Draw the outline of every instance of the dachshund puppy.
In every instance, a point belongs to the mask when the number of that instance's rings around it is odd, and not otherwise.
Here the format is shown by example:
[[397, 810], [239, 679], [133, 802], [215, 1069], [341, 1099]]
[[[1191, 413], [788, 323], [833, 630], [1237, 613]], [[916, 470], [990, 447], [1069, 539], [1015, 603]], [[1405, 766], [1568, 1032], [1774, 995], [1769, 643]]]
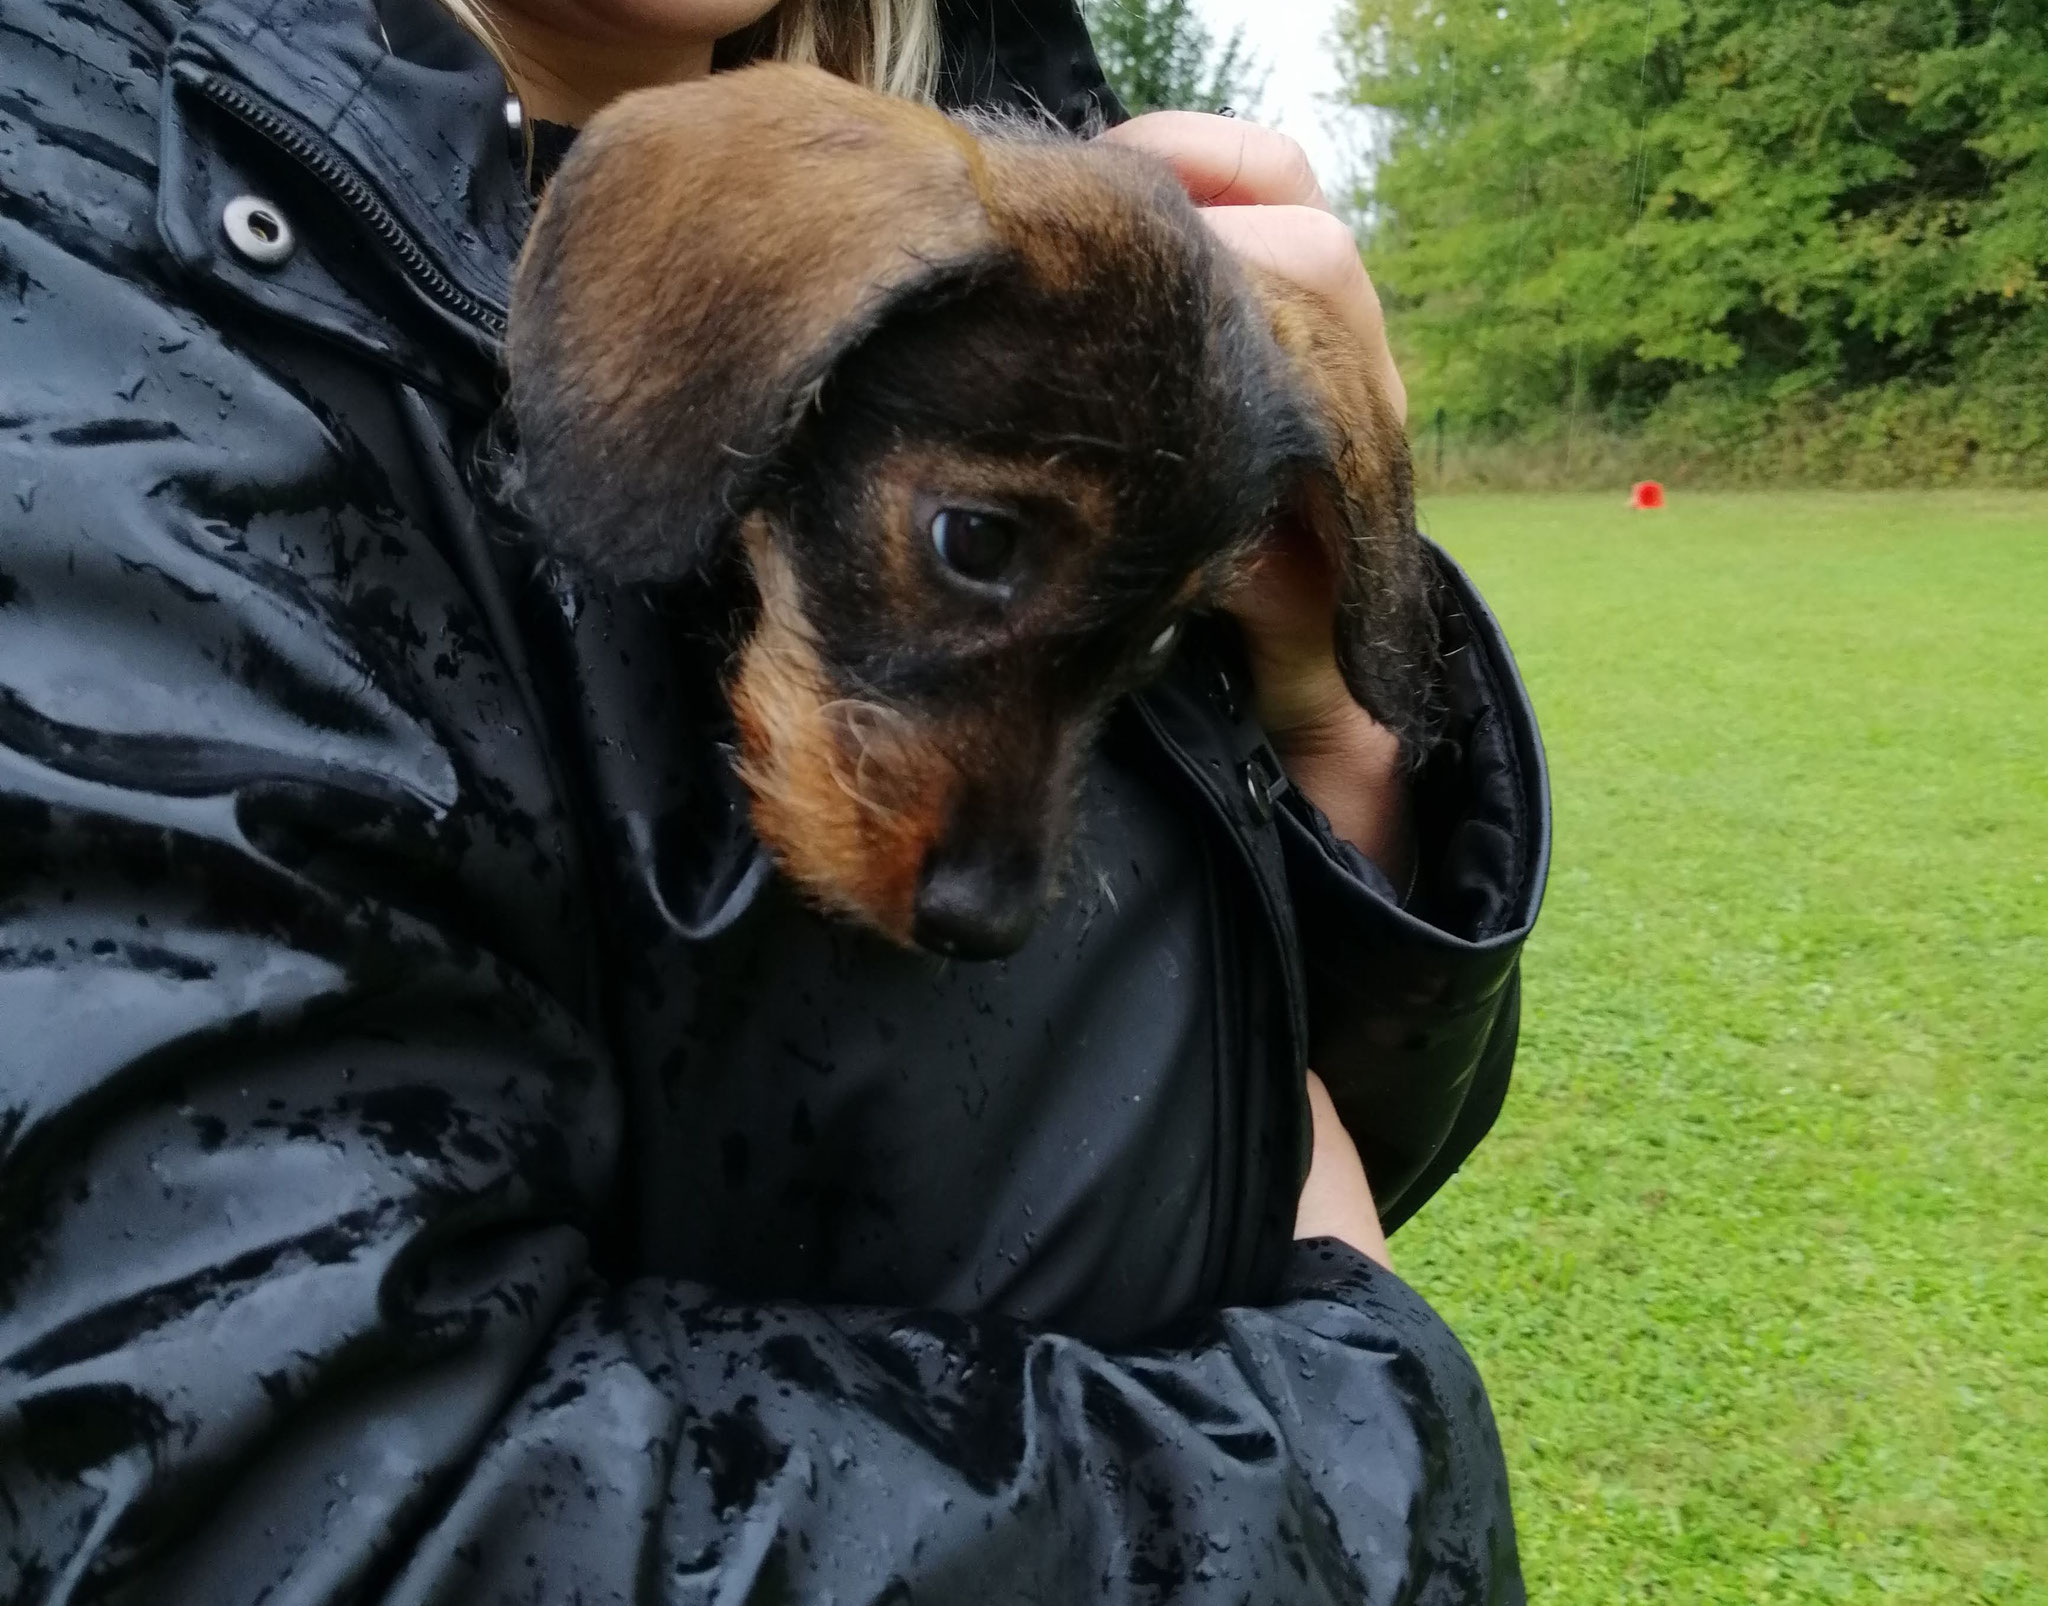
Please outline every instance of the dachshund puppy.
[[790, 879], [820, 906], [942, 955], [1001, 956], [1021, 944], [1050, 894], [1066, 841], [1076, 771], [1109, 705], [1163, 667], [1186, 612], [1213, 603], [1279, 519], [1306, 520], [1339, 576], [1340, 668], [1354, 696], [1416, 754], [1428, 738], [1436, 635], [1403, 435], [1353, 337], [1317, 297], [1242, 266], [1213, 239], [1168, 169], [1151, 156], [1017, 123], [964, 122], [795, 66], [765, 65], [624, 98], [588, 126], [550, 186], [517, 271], [509, 343], [510, 394], [526, 501], [545, 542], [612, 582], [731, 581], [736, 635], [726, 683], [755, 830]]

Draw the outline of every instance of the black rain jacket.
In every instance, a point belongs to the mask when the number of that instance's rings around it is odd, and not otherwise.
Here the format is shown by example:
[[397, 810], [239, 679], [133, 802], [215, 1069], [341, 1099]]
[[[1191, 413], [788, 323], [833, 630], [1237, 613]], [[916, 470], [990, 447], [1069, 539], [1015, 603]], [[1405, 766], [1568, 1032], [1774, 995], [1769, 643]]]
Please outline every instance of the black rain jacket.
[[[1417, 781], [1428, 851], [1410, 907], [1291, 790], [1247, 712], [1246, 681], [1228, 631], [1193, 632], [1165, 680], [1119, 712], [1085, 781], [1076, 860], [1044, 929], [1010, 962], [948, 965], [891, 950], [805, 910], [758, 854], [723, 754], [715, 682], [673, 597], [603, 593], [548, 565], [492, 515], [484, 482], [508, 273], [532, 206], [491, 63], [421, 0], [0, 0], [0, 1601], [157, 1603], [1495, 1601], [1522, 1595], [1502, 1461], [1480, 1381], [1444, 1324], [1400, 1281], [1338, 1245], [1288, 1241], [1306, 1146], [1302, 1066], [1326, 1078], [1394, 1226], [1441, 1184], [1493, 1121], [1514, 1054], [1518, 953], [1540, 898], [1548, 834], [1541, 750], [1503, 640], [1461, 574], [1442, 560], [1450, 732]], [[946, 7], [948, 97], [1114, 114], [1076, 18], [1053, 0], [957, 0]], [[251, 195], [289, 227], [265, 240], [226, 225]]]

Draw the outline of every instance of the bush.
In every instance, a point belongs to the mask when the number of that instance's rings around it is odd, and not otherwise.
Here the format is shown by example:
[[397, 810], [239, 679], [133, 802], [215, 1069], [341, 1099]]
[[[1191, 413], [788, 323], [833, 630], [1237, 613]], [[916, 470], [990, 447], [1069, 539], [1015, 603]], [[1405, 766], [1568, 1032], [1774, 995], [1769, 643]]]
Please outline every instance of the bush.
[[1799, 7], [1769, 0], [1352, 0], [1343, 28], [1352, 98], [1383, 113], [1384, 146], [1362, 205], [1368, 262], [1396, 329], [1419, 423], [1448, 415], [1444, 474], [1463, 483], [1592, 484], [1654, 455], [1672, 477], [1741, 485], [1791, 477], [1827, 484], [2042, 484], [2048, 356], [2048, 10], [1966, 0], [1887, 0]]
[[1789, 485], [1851, 488], [2048, 487], [2048, 385], [2008, 381], [1931, 387], [1899, 381], [1840, 397], [1805, 397], [1774, 403], [1703, 386], [1681, 387], [1637, 429], [1618, 428], [1597, 417], [1562, 417], [1514, 434], [1447, 433], [1439, 458], [1433, 422], [1419, 418], [1412, 427], [1418, 484], [1424, 491], [1489, 489], [1526, 491], [1619, 488], [1645, 477], [1687, 487], [1739, 488]]

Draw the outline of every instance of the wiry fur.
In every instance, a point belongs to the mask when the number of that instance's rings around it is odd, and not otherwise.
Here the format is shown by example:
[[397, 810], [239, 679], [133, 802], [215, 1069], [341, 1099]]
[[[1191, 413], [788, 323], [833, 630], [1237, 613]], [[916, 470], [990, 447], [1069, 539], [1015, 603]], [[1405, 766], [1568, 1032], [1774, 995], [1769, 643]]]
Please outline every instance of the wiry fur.
[[[758, 835], [818, 902], [908, 942], [935, 872], [970, 866], [991, 897], [1044, 899], [1065, 837], [1069, 781], [1108, 702], [1153, 669], [1146, 647], [1286, 516], [1307, 519], [1339, 571], [1341, 669], [1363, 704], [1416, 751], [1429, 741], [1435, 636], [1401, 430], [1335, 312], [1291, 284], [1250, 277], [1216, 244], [1163, 164], [1137, 153], [1004, 124], [965, 125], [806, 70], [775, 65], [629, 97], [590, 126], [554, 183], [520, 265], [508, 355], [528, 501], [546, 538], [593, 570], [626, 582], [701, 577], [728, 563], [752, 578], [749, 623], [728, 683]], [[935, 504], [1001, 509], [1030, 533], [1025, 578], [1004, 601], [959, 585], [934, 558], [927, 526]]]
[[744, 755], [739, 771], [752, 796], [757, 829], [765, 842], [777, 843], [785, 872], [830, 908], [873, 925], [899, 941], [909, 942], [918, 873], [956, 779], [933, 744], [920, 742], [908, 716], [886, 704], [841, 695], [829, 677], [799, 599], [796, 577], [757, 517], [749, 523], [748, 547], [759, 595], [757, 621], [740, 654], [728, 689]]

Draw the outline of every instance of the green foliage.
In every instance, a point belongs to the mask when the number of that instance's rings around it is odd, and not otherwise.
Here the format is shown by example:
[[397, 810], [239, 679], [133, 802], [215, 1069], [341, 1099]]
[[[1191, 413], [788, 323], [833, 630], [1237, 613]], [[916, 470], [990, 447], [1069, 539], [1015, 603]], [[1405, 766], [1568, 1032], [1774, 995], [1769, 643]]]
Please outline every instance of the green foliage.
[[1471, 568], [1509, 630], [1544, 722], [1557, 799], [1557, 844], [1547, 903], [1527, 961], [1523, 1047], [1500, 1125], [1451, 1186], [1393, 1241], [1394, 1265], [1447, 1315], [1485, 1374], [1506, 1443], [1531, 1599], [1563, 1606], [1699, 1603], [1703, 1606], [2048, 1606], [2048, 1173], [2040, 1147], [2048, 1067], [2048, 767], [2048, 495], [1674, 496], [1665, 513], [1630, 514], [1619, 496], [1426, 500], [1425, 525]]
[[1642, 422], [1618, 425], [1584, 410], [1541, 418], [1513, 434], [1447, 431], [1440, 454], [1433, 413], [1415, 418], [1418, 485], [1425, 490], [1553, 490], [1623, 485], [1648, 476], [1681, 487], [1828, 485], [1882, 488], [2048, 485], [2048, 382], [1995, 371], [1940, 385], [1902, 379], [1840, 395], [1809, 393], [1782, 399], [1760, 398], [1732, 386], [1680, 385]]
[[[2048, 370], [2048, 7], [1994, 0], [1877, 0], [1799, 5], [1760, 0], [1359, 0], [1343, 25], [1353, 97], [1391, 116], [1385, 152], [1369, 195], [1370, 263], [1390, 304], [1419, 418], [1443, 405], [1460, 433], [1512, 435], [1564, 417], [1627, 430], [1673, 404], [1682, 414], [1888, 408], [1861, 396], [1892, 386], [2041, 389]], [[2001, 435], [1977, 447], [2007, 454], [2024, 445]]]
[[1083, 0], [1083, 11], [1107, 79], [1132, 114], [1157, 109], [1216, 110], [1228, 106], [1240, 115], [1256, 114], [1265, 78], [1245, 48], [1242, 27], [1219, 45], [1193, 9], [1190, 0]]

